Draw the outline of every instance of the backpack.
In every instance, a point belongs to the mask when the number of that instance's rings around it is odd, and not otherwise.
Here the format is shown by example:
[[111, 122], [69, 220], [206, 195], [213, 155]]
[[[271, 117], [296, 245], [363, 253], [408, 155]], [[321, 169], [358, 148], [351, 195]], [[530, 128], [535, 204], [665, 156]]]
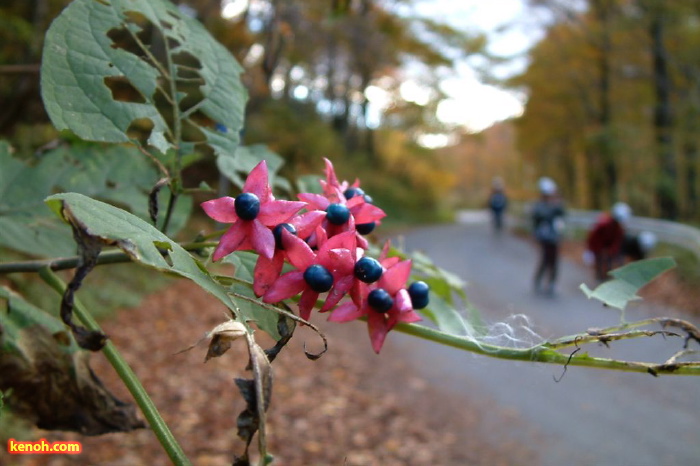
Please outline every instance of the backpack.
[[540, 202], [535, 205], [533, 216], [535, 223], [534, 235], [537, 240], [541, 242], [553, 244], [558, 242], [563, 229], [563, 212], [560, 206]]
[[558, 233], [554, 227], [553, 222], [546, 220], [542, 220], [538, 225], [535, 232], [535, 236], [538, 241], [548, 243], [555, 243], [558, 241], [559, 237]]

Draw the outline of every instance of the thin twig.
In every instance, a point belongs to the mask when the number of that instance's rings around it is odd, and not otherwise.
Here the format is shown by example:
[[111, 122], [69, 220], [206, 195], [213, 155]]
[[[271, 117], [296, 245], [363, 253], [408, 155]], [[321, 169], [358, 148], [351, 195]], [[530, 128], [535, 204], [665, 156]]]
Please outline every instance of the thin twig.
[[[170, 75], [169, 70], [162, 66], [160, 62], [151, 52], [148, 46], [129, 28], [125, 27], [131, 36], [139, 46], [144, 53], [163, 76], [166, 79], [170, 79]], [[167, 43], [167, 39], [165, 42]]]
[[206, 83], [205, 79], [201, 77], [191, 78], [178, 77], [175, 79], [177, 82], [192, 83], [199, 83], [203, 85]]
[[163, 225], [161, 229], [162, 233], [167, 234], [167, 230], [174, 211], [175, 205], [179, 196], [171, 188], [170, 195], [166, 212], [166, 214]]
[[163, 96], [166, 100], [166, 101], [172, 105], [176, 105], [176, 101], [175, 101], [173, 96], [171, 96], [169, 92], [162, 86], [158, 83], [157, 85], [156, 83], [156, 88]]
[[624, 333], [606, 333], [579, 335], [572, 337], [567, 337], [543, 344], [551, 349], [560, 349], [573, 346], [577, 346], [580, 344], [601, 343], [607, 345], [608, 342], [645, 337], [652, 337], [657, 335], [681, 337], [679, 334], [667, 331], [638, 330]]
[[36, 74], [40, 72], [41, 64], [19, 64], [15, 65], [4, 65], [0, 66], [0, 74], [6, 74], [4, 75], [15, 74]]
[[227, 291], [228, 294], [240, 299], [250, 302], [277, 313], [285, 316], [301, 324], [308, 326], [317, 332], [322, 335], [319, 329], [314, 325], [289, 311], [283, 310], [274, 305], [263, 302], [245, 295], [230, 291]]
[[189, 118], [193, 113], [195, 113], [198, 109], [202, 107], [205, 101], [206, 100], [202, 99], [191, 107], [182, 113], [182, 119], [187, 122], [193, 125], [198, 126], [198, 125]]
[[138, 140], [132, 140], [136, 147], [141, 152], [155, 164], [164, 177], [170, 179], [170, 174], [167, 169], [160, 160], [151, 153], [144, 148], [142, 146]]
[[665, 364], [669, 365], [676, 364], [678, 359], [678, 358], [689, 355], [698, 354], [700, 353], [697, 351], [684, 349], [684, 350], [679, 351], [669, 358], [665, 363]]
[[452, 347], [482, 355], [502, 359], [515, 360], [574, 366], [581, 366], [602, 369], [631, 372], [648, 373], [655, 375], [689, 375], [700, 376], [700, 361], [671, 364], [659, 364], [646, 362], [628, 361], [596, 357], [585, 354], [571, 356], [552, 350], [543, 344], [528, 348], [511, 348], [487, 344], [473, 338], [459, 336], [446, 333], [427, 327], [415, 324], [399, 323], [393, 328], [397, 331]]
[[580, 351], [581, 351], [581, 347], [577, 347], [569, 356], [569, 358], [565, 365], [563, 366], [563, 370], [561, 375], [557, 378], [556, 376], [553, 376], [553, 380], [557, 383], [561, 382], [566, 373], [571, 360], [574, 356], [574, 355]]
[[324, 345], [324, 350], [317, 354], [309, 353], [304, 347], [304, 350], [308, 358], [314, 360], [319, 358], [322, 354], [326, 352], [328, 345], [327, 337], [322, 333], [318, 327], [296, 315], [290, 310], [283, 310], [278, 307], [249, 297], [235, 292], [228, 291], [227, 293], [237, 298], [245, 300], [289, 318], [303, 325], [310, 327], [315, 332], [316, 332], [323, 341]]

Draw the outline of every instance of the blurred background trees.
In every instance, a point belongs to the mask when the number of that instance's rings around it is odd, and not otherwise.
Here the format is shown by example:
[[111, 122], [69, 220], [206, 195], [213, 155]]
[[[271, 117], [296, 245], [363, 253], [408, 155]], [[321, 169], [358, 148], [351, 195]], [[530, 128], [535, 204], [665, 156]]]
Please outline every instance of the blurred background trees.
[[518, 145], [525, 160], [558, 179], [568, 198], [581, 207], [605, 208], [618, 199], [628, 201], [637, 214], [697, 220], [698, 123], [700, 71], [700, 3], [680, 0], [590, 0], [583, 5], [555, 0], [535, 0], [530, 2], [533, 7], [549, 9], [553, 17], [543, 40], [532, 49], [529, 69], [511, 82], [528, 89], [529, 98], [524, 116], [518, 120]]
[[[456, 206], [483, 206], [493, 176], [503, 177], [512, 198], [526, 200], [535, 196], [535, 180], [543, 174], [555, 178], [570, 205], [583, 208], [606, 208], [616, 200], [628, 201], [638, 214], [697, 221], [700, 185], [700, 3], [686, 0], [524, 0], [532, 14], [545, 18], [543, 38], [529, 50], [526, 70], [502, 83], [489, 74], [489, 64], [503, 59], [488, 54], [488, 36], [477, 30], [459, 30], [433, 18], [415, 15], [410, 7], [416, 0], [192, 0], [178, 3], [198, 18], [237, 58], [246, 70], [244, 79], [250, 94], [244, 138], [246, 144], [264, 143], [285, 158], [288, 177], [319, 172], [323, 155], [333, 159], [341, 176], [362, 178], [363, 187], [396, 217], [433, 221]], [[0, 133], [25, 157], [34, 157], [39, 148], [57, 138], [43, 110], [39, 95], [38, 72], [44, 31], [69, 0], [9, 0], [0, 5]], [[473, 57], [481, 57], [483, 77], [526, 94], [524, 114], [475, 134], [467, 127], [443, 122], [435, 115], [439, 103], [446, 97], [439, 84], [446, 71]], [[401, 88], [409, 79], [423, 91], [422, 99], [410, 99]], [[406, 71], [418, 63], [424, 71], [418, 81]], [[195, 167], [214, 173], [212, 160], [206, 159]], [[427, 143], [426, 135], [442, 135], [441, 144]]]

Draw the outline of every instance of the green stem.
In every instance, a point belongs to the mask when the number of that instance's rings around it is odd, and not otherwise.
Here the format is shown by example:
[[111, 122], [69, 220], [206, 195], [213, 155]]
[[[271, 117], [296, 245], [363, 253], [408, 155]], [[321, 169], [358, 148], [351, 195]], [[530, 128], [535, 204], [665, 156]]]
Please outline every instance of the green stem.
[[182, 139], [182, 118], [181, 111], [179, 107], [179, 101], [177, 97], [177, 89], [176, 80], [177, 72], [173, 59], [169, 42], [167, 38], [164, 41], [166, 62], [168, 73], [168, 81], [173, 104], [172, 103], [173, 109], [174, 142], [177, 151], [175, 164], [176, 172], [175, 176], [179, 179], [181, 178], [181, 172], [182, 168], [181, 163], [182, 149], [181, 151]]
[[173, 144], [175, 145], [176, 155], [174, 162], [174, 168], [169, 186], [171, 193], [168, 203], [165, 219], [161, 231], [166, 234], [176, 204], [182, 191], [182, 158], [183, 152], [182, 145], [183, 141], [182, 124], [182, 116], [178, 96], [176, 79], [177, 75], [176, 65], [173, 60], [172, 52], [167, 36], [164, 41], [167, 72], [162, 74], [168, 77], [168, 81], [171, 99], [173, 126]]
[[[191, 463], [176, 440], [151, 399], [138, 378], [110, 340], [108, 340], [102, 351], [136, 401], [156, 436], [174, 465], [191, 465]], [[52, 288], [62, 296], [67, 286], [49, 267], [43, 267], [39, 272], [40, 277]], [[81, 322], [90, 330], [101, 331], [100, 327], [81, 303], [77, 299], [73, 311]]]
[[[578, 354], [578, 350], [582, 344], [652, 336], [657, 334], [674, 335], [667, 331], [637, 331], [613, 334], [603, 330], [593, 334], [574, 335], [528, 348], [510, 348], [493, 345], [471, 338], [449, 334], [430, 328], [413, 324], [400, 323], [394, 328], [398, 331], [448, 346], [487, 356], [503, 359], [548, 363], [566, 366], [570, 365], [622, 371], [648, 373], [655, 375], [667, 374], [672, 375], [691, 375], [700, 376], [700, 362], [677, 362], [672, 358], [664, 363], [658, 363], [626, 361], [588, 356], [586, 353]], [[75, 257], [43, 261], [31, 261], [19, 263], [0, 264], [0, 273], [23, 272], [36, 272], [66, 269], [76, 267], [79, 259]], [[700, 340], [700, 332], [685, 322], [666, 318], [643, 320], [606, 330], [620, 331], [652, 323], [679, 328], [687, 333], [686, 339], [691, 338]], [[109, 251], [100, 254], [98, 264], [126, 262], [131, 260], [123, 251]], [[183, 245], [184, 249], [193, 250], [213, 246], [217, 243], [205, 242], [196, 242]], [[568, 355], [558, 351], [566, 347], [578, 348]]]
[[167, 234], [167, 230], [178, 198], [178, 195], [172, 191], [172, 186], [171, 191], [167, 207], [165, 219], [161, 231], [165, 234]]
[[625, 361], [604, 358], [592, 357], [586, 354], [578, 355], [576, 351], [568, 355], [552, 350], [547, 343], [533, 347], [520, 349], [503, 347], [488, 344], [469, 338], [449, 334], [430, 328], [414, 324], [399, 323], [395, 328], [397, 331], [452, 347], [495, 358], [554, 364], [566, 366], [580, 366], [621, 371], [647, 373], [654, 375], [700, 375], [700, 366], [698, 362], [665, 363], [657, 364], [653, 363]]
[[[42, 268], [47, 267], [54, 271], [70, 269], [77, 267], [80, 259], [77, 255], [72, 257], [41, 260], [35, 260], [4, 263], [0, 263], [0, 275], [4, 274], [26, 272], [39, 272]], [[124, 263], [132, 261], [131, 257], [121, 250], [111, 250], [100, 253], [98, 257], [97, 265]], [[207, 247], [214, 247], [219, 243], [213, 242], [194, 242], [190, 243], [185, 243], [180, 246], [189, 251], [198, 250]]]

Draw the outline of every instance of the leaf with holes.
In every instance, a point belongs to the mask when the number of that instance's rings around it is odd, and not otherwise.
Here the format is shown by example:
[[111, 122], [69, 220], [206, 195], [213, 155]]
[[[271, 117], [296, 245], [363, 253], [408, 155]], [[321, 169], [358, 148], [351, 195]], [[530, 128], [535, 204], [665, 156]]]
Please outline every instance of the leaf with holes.
[[[144, 219], [148, 219], [148, 193], [158, 178], [158, 173], [137, 149], [123, 145], [81, 144], [74, 147], [59, 147], [43, 154], [32, 164], [13, 158], [7, 145], [0, 142], [0, 227], [0, 246], [40, 257], [75, 255], [75, 246], [71, 233], [44, 205], [44, 199], [53, 192], [74, 191], [119, 205]], [[173, 234], [183, 227], [189, 217], [192, 205], [191, 196], [181, 196], [171, 219], [171, 227], [169, 231]], [[168, 194], [164, 192], [159, 195], [161, 205], [165, 204]]]
[[266, 315], [270, 310], [258, 307], [238, 308], [227, 294], [227, 290], [214, 279], [199, 261], [183, 248], [147, 222], [118, 208], [76, 193], [64, 193], [47, 197], [46, 202], [61, 218], [89, 236], [98, 238], [105, 244], [119, 247], [135, 261], [163, 272], [175, 274], [190, 279], [217, 298], [242, 322], [255, 321], [260, 328], [271, 335], [278, 335], [277, 326], [277, 318]]
[[51, 120], [59, 130], [69, 129], [86, 140], [127, 143], [135, 132], [150, 132], [147, 143], [164, 153], [186, 142], [206, 142], [217, 154], [234, 153], [238, 144], [247, 94], [239, 78], [242, 69], [230, 53], [220, 44], [195, 20], [184, 15], [168, 0], [74, 0], [53, 23], [46, 36], [41, 74], [42, 97]]

